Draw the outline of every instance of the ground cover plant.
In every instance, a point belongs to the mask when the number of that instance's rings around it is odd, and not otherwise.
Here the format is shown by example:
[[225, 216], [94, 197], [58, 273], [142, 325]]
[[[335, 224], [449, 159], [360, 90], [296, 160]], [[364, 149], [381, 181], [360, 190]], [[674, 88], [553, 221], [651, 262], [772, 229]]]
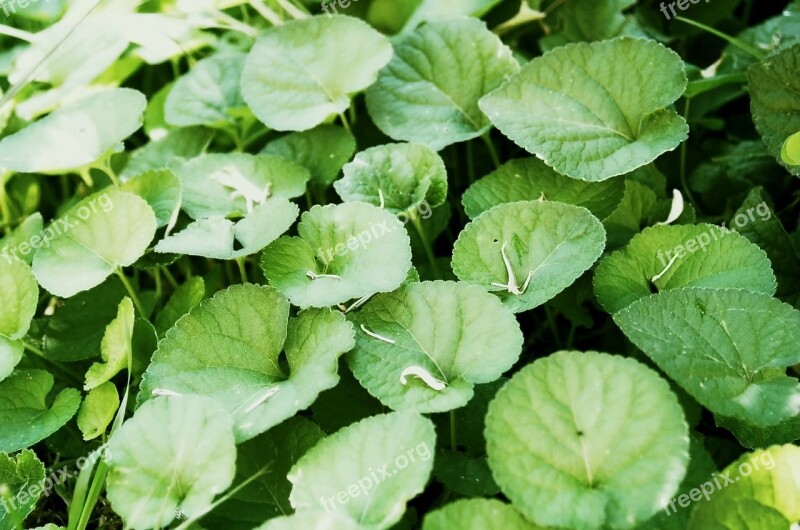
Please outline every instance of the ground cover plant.
[[795, 530], [800, 528], [800, 128], [800, 1], [500, 0], [254, 0], [2, 0], [0, 37], [0, 529], [448, 530], [535, 529]]

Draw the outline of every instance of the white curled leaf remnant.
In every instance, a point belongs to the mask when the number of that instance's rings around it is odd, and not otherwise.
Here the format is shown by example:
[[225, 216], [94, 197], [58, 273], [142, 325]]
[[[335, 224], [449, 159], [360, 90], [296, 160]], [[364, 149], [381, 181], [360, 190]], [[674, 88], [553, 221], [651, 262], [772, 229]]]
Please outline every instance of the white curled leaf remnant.
[[662, 222], [657, 222], [656, 225], [670, 225], [680, 217], [684, 210], [684, 199], [680, 191], [676, 189], [673, 189], [673, 199], [671, 208], [670, 212], [666, 221]]
[[655, 283], [655, 282], [662, 278], [672, 266], [678, 258], [679, 256], [676, 254], [661, 272], [653, 277], [652, 276], [651, 283]]
[[318, 274], [313, 271], [306, 271], [306, 276], [311, 280], [315, 280], [321, 278], [327, 278], [332, 279], [341, 280], [340, 276], [332, 274]]
[[390, 338], [385, 337], [369, 330], [362, 323], [359, 328], [365, 333], [371, 337], [393, 345], [397, 342]]
[[508, 283], [505, 284], [496, 282], [491, 283], [492, 286], [504, 288], [510, 293], [518, 296], [524, 293], [527, 289], [530, 283], [534, 271], [529, 272], [522, 288], [519, 287], [512, 267], [505, 251], [507, 244], [505, 240], [501, 247], [501, 253], [508, 275]]
[[408, 376], [414, 376], [420, 379], [429, 387], [434, 390], [441, 391], [446, 387], [446, 383], [436, 378], [422, 366], [414, 365], [404, 369], [400, 376], [400, 380], [401, 384], [406, 385], [408, 382]]
[[177, 392], [166, 389], [157, 388], [152, 390], [151, 395], [154, 397], [159, 397], [163, 396], [172, 397], [182, 397], [182, 394]]
[[251, 412], [266, 401], [280, 390], [280, 386], [275, 386], [268, 389], [257, 399], [250, 405], [245, 409], [245, 413]]

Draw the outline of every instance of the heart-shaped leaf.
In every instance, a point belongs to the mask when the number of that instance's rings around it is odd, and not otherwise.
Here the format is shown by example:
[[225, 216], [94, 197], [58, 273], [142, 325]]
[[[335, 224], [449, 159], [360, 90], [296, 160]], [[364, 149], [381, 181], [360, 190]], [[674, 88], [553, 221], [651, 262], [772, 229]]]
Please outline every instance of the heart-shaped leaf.
[[356, 142], [352, 134], [340, 127], [334, 125], [324, 124], [306, 131], [291, 133], [270, 142], [262, 149], [261, 154], [270, 154], [277, 155], [306, 167], [311, 173], [311, 180], [323, 184], [330, 184], [336, 177], [346, 162], [352, 157], [356, 149]]
[[531, 61], [516, 76], [480, 101], [480, 107], [504, 134], [560, 173], [583, 180], [598, 181], [628, 173], [651, 162], [662, 154], [675, 148], [687, 138], [688, 127], [684, 119], [669, 107], [681, 96], [688, 82], [680, 56], [657, 42], [643, 39], [622, 37], [612, 40], [559, 47]]
[[33, 271], [40, 285], [55, 295], [66, 298], [99, 285], [118, 268], [131, 265], [141, 257], [154, 237], [157, 225], [155, 214], [145, 200], [136, 195], [115, 189], [91, 195], [71, 208], [68, 212], [48, 228], [50, 244], [38, 250], [33, 261]]
[[301, 458], [287, 475], [293, 486], [290, 498], [292, 506], [300, 512], [344, 513], [366, 530], [384, 530], [400, 520], [408, 501], [423, 490], [432, 470], [436, 433], [431, 421], [416, 414], [398, 412], [371, 417], [350, 425], [324, 439]]
[[131, 528], [160, 528], [168, 526], [179, 514], [189, 517], [199, 516], [209, 509], [215, 496], [225, 490], [234, 479], [236, 452], [231, 418], [209, 399], [196, 396], [164, 397], [144, 403], [132, 418], [124, 423], [109, 440], [108, 449], [110, 456], [107, 483], [107, 494], [113, 508]]
[[127, 181], [121, 186], [121, 190], [135, 194], [143, 198], [149, 205], [155, 213], [158, 228], [169, 225], [176, 217], [181, 204], [182, 191], [181, 182], [172, 171], [164, 169], [146, 171]]
[[[308, 310], [289, 320], [289, 302], [273, 288], [248, 285], [234, 286], [197, 305], [170, 330], [161, 342], [145, 375], [139, 400], [146, 400], [155, 395], [196, 394], [209, 396], [219, 403], [233, 418], [236, 437], [239, 442], [252, 438], [311, 405], [320, 392], [337, 385], [338, 357], [354, 346], [354, 330], [341, 313], [326, 310]], [[285, 366], [281, 355], [285, 349]]]
[[519, 70], [519, 66], [510, 49], [479, 20], [470, 18], [455, 18], [430, 23], [420, 27], [396, 44], [394, 56], [388, 66], [381, 71], [377, 82], [367, 91], [367, 103], [370, 114], [379, 128], [392, 139], [423, 143], [438, 150], [454, 143], [469, 140], [487, 132], [492, 125], [478, 107], [478, 100]]
[[401, 222], [389, 212], [365, 203], [353, 202], [337, 205], [315, 206], [303, 214], [297, 228], [299, 237], [282, 237], [265, 249], [262, 260], [264, 272], [270, 283], [289, 298], [293, 304], [302, 307], [326, 307], [381, 292], [391, 292], [404, 282], [411, 267], [411, 254], [410, 239]]
[[386, 38], [359, 19], [342, 15], [308, 17], [268, 29], [262, 33], [247, 58], [241, 81], [244, 99], [258, 118], [270, 128], [281, 131], [300, 131], [310, 129], [320, 124], [332, 115], [340, 114], [349, 108], [351, 95], [364, 90], [375, 81], [378, 71], [390, 61], [392, 54], [392, 47]]
[[659, 226], [646, 229], [632, 239], [628, 246], [601, 261], [594, 277], [595, 291], [599, 301], [609, 313], [618, 312], [637, 300], [649, 296], [654, 288], [661, 291], [684, 287], [739, 288], [770, 295], [775, 295], [776, 280], [765, 252], [738, 233], [709, 224], [695, 225]]
[[409, 284], [389, 294], [376, 295], [352, 318], [360, 328], [356, 347], [348, 356], [349, 365], [361, 384], [385, 405], [397, 410], [413, 410], [424, 413], [446, 411], [463, 406], [473, 397], [473, 385], [494, 381], [513, 366], [521, 354], [523, 337], [515, 317], [498, 299], [479, 287], [462, 283], [437, 281]]
[[461, 280], [477, 284], [498, 295], [506, 306], [516, 313], [534, 308], [549, 300], [577, 280], [602, 254], [605, 244], [605, 232], [600, 221], [584, 208], [555, 202], [524, 201], [499, 205], [483, 213], [465, 227], [454, 246], [452, 262], [454, 272]]
[[110, 150], [121, 150], [121, 142], [141, 127], [147, 100], [143, 94], [135, 90], [121, 88], [94, 93], [59, 109], [16, 133], [0, 141], [0, 167], [23, 173], [58, 173], [83, 167], [94, 163]]
[[126, 297], [119, 305], [116, 318], [107, 326], [101, 344], [101, 353], [104, 363], [93, 363], [86, 374], [85, 390], [91, 390], [109, 381], [118, 373], [127, 367], [133, 356], [132, 347], [134, 328], [134, 308], [131, 299]]
[[353, 161], [343, 167], [344, 177], [333, 184], [335, 189], [345, 202], [357, 201], [366, 202], [386, 209], [394, 213], [410, 211], [426, 201], [431, 208], [439, 207], [447, 198], [447, 173], [444, 163], [439, 155], [429, 147], [419, 144], [390, 144], [371, 148], [357, 154]]
[[562, 351], [526, 366], [501, 389], [490, 405], [486, 420], [486, 436], [490, 467], [503, 492], [526, 518], [540, 525], [582, 529], [631, 528], [653, 516], [678, 488], [687, 468], [689, 439], [683, 412], [668, 384], [650, 369], [633, 360], [594, 352], [568, 352]]
[[768, 295], [741, 290], [723, 289], [683, 288], [665, 292], [639, 300], [615, 315], [614, 320], [633, 343], [643, 351], [668, 375], [704, 406], [716, 414], [733, 417], [757, 426], [772, 426], [800, 414], [800, 381], [786, 375], [786, 367], [800, 363], [800, 312]]

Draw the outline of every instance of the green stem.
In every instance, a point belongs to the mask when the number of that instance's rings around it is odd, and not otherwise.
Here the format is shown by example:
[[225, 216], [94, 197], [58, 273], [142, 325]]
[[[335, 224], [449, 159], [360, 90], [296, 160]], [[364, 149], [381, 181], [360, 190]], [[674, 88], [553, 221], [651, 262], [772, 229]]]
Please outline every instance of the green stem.
[[[688, 185], [687, 178], [687, 162], [688, 140], [686, 140], [681, 144], [680, 161], [680, 178], [682, 187], [687, 198], [694, 207], [699, 208]], [[691, 102], [691, 98], [685, 98], [684, 113], [684, 118], [688, 124]]]
[[179, 284], [171, 273], [166, 266], [161, 266], [160, 268], [163, 272], [168, 281], [173, 288], [173, 289], [177, 289], [179, 286]]
[[466, 142], [467, 158], [467, 172], [469, 184], [470, 186], [475, 180], [474, 150], [471, 142]]
[[341, 120], [344, 127], [347, 131], [349, 133], [352, 135], [352, 130], [348, 121], [344, 113], [339, 113], [340, 120]]
[[32, 33], [9, 26], [0, 24], [0, 35], [4, 35], [22, 40], [28, 43], [32, 43], [34, 41], [35, 35]]
[[547, 320], [555, 341], [558, 349], [562, 349], [562, 342], [559, 334], [557, 328], [554, 316], [550, 308], [546, 304], [544, 307], [546, 315]]
[[145, 318], [148, 316], [135, 291], [125, 275], [121, 268], [117, 268], [115, 272], [123, 284], [126, 290], [131, 298], [136, 309], [140, 316]]
[[7, 174], [0, 175], [0, 213], [2, 216], [2, 227], [4, 233], [10, 233], [13, 220], [8, 200], [7, 191], [6, 193]]
[[308, 15], [306, 12], [302, 11], [296, 6], [292, 3], [287, 0], [276, 0], [283, 10], [287, 12], [292, 18], [297, 19], [302, 19], [307, 17]]
[[249, 283], [249, 282], [246, 270], [246, 258], [242, 257], [243, 258], [236, 258], [235, 260], [237, 264], [243, 284]]
[[249, 3], [253, 9], [259, 13], [262, 17], [275, 26], [279, 26], [283, 24], [282, 18], [275, 12], [271, 9], [261, 0], [250, 0]]
[[496, 169], [501, 166], [501, 162], [496, 149], [492, 140], [488, 132], [481, 137], [485, 143], [488, 149], [494, 165]]
[[450, 430], [451, 446], [451, 450], [456, 451], [458, 447], [457, 442], [456, 414], [454, 410], [450, 410]]
[[730, 44], [738, 48], [747, 53], [759, 61], [762, 61], [766, 56], [766, 54], [755, 48], [754, 48], [738, 39], [737, 39], [706, 25], [684, 17], [678, 16], [675, 19], [712, 34], [726, 41]]
[[63, 364], [53, 360], [49, 359], [41, 349], [35, 346], [24, 339], [20, 341], [25, 349], [34, 354], [46, 363], [62, 373], [60, 374], [79, 386], [83, 386], [84, 379], [82, 374], [78, 374]]
[[431, 243], [419, 218], [416, 215], [410, 219], [412, 223], [418, 233], [431, 267], [436, 279], [441, 279], [442, 275], [435, 258], [435, 255], [432, 248]]

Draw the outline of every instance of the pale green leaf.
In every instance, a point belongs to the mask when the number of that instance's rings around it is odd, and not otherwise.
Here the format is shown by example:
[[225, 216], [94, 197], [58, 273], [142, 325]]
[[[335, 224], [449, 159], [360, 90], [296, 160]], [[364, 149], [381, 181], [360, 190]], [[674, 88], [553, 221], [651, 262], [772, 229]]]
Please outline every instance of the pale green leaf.
[[538, 524], [580, 529], [630, 528], [654, 515], [677, 490], [687, 468], [689, 443], [688, 429], [681, 406], [666, 382], [650, 369], [633, 360], [594, 352], [562, 352], [536, 361], [521, 370], [499, 392], [490, 405], [486, 420], [486, 434], [489, 463], [503, 492], [526, 518]]
[[511, 202], [541, 200], [560, 202], [585, 207], [601, 220], [613, 213], [623, 199], [625, 184], [624, 178], [610, 179], [600, 183], [590, 183], [561, 175], [535, 157], [511, 160], [479, 180], [468, 188], [462, 197], [462, 202], [468, 216], [473, 220], [483, 212], [497, 205]]
[[590, 42], [613, 38], [624, 35], [641, 36], [645, 35], [633, 18], [624, 16], [621, 12], [636, 4], [636, 0], [573, 0], [559, 5], [548, 17], [548, 25], [552, 25], [559, 29], [541, 38], [540, 43], [545, 51], [561, 46], [576, 42]]
[[769, 295], [775, 295], [776, 280], [765, 252], [738, 233], [709, 224], [692, 225], [660, 226], [648, 228], [633, 238], [627, 247], [603, 259], [597, 268], [594, 279], [595, 292], [600, 303], [609, 313], [616, 313], [637, 300], [651, 295], [653, 291], [660, 292], [683, 287], [739, 288]]
[[41, 213], [37, 212], [25, 218], [13, 231], [0, 241], [0, 256], [7, 259], [15, 257], [24, 261], [30, 265], [33, 258], [33, 248], [31, 244], [36, 241], [35, 237], [39, 236], [40, 242], [43, 229], [43, 219]]
[[447, 172], [443, 161], [439, 155], [429, 147], [419, 144], [388, 144], [368, 149], [357, 154], [353, 161], [343, 167], [344, 177], [333, 184], [334, 188], [345, 202], [360, 201], [384, 208], [393, 213], [405, 212], [418, 207], [425, 201], [432, 208], [439, 206], [447, 200]]
[[670, 106], [683, 94], [687, 81], [681, 56], [657, 42], [638, 38], [621, 37], [616, 39], [592, 43], [580, 43], [555, 49], [533, 60], [508, 82], [481, 100], [480, 107], [504, 134], [560, 173], [586, 181], [598, 181], [628, 173], [655, 160], [660, 155], [675, 148], [688, 137], [688, 125]]
[[0, 260], [0, 301], [0, 336], [12, 340], [22, 339], [27, 333], [37, 308], [39, 290], [34, 276], [29, 266], [22, 260], [2, 256]]
[[[376, 295], [352, 318], [359, 328], [356, 348], [347, 356], [351, 370], [365, 388], [385, 405], [397, 410], [412, 410], [424, 413], [446, 411], [463, 406], [473, 397], [473, 385], [495, 381], [515, 364], [522, 352], [523, 336], [515, 317], [498, 299], [477, 286], [462, 283], [437, 281], [409, 284], [389, 294]], [[443, 388], [429, 385], [422, 376], [409, 374], [414, 367], [423, 369], [432, 378], [443, 383]]]
[[213, 131], [202, 127], [189, 127], [175, 129], [167, 132], [163, 137], [149, 142], [143, 146], [131, 152], [128, 162], [120, 175], [120, 179], [124, 181], [151, 170], [174, 169], [184, 160], [198, 156], [204, 152], [213, 137]]
[[0, 382], [11, 374], [22, 358], [24, 353], [24, 347], [21, 341], [11, 340], [0, 335]]
[[19, 172], [30, 173], [58, 173], [79, 168], [94, 163], [110, 150], [121, 151], [121, 142], [141, 127], [146, 101], [144, 95], [135, 90], [122, 88], [102, 91], [90, 95], [63, 107], [18, 132], [0, 141], [0, 167]]
[[401, 222], [389, 212], [365, 203], [353, 202], [338, 205], [314, 206], [302, 215], [297, 228], [299, 237], [282, 237], [265, 249], [262, 260], [265, 275], [271, 284], [287, 296], [293, 304], [302, 307], [326, 307], [381, 292], [389, 292], [399, 287], [405, 280], [412, 265], [410, 239]]
[[45, 467], [32, 450], [26, 450], [13, 457], [0, 452], [0, 530], [18, 530], [27, 516], [34, 510], [42, 492], [42, 486], [45, 476]]
[[[194, 394], [207, 395], [219, 403], [233, 418], [237, 440], [242, 441], [252, 438], [309, 406], [321, 391], [331, 388], [338, 382], [338, 357], [354, 346], [354, 330], [341, 313], [328, 310], [308, 310], [289, 320], [289, 302], [273, 288], [249, 285], [233, 286], [196, 306], [172, 328], [161, 342], [145, 375], [141, 388], [140, 401], [161, 394]], [[285, 361], [280, 352], [285, 348]]]
[[14, 452], [28, 447], [48, 437], [68, 422], [76, 413], [81, 401], [80, 393], [76, 389], [68, 388], [60, 391], [52, 401], [47, 398], [54, 385], [53, 375], [43, 370], [18, 370], [0, 383], [0, 452]]
[[471, 18], [457, 18], [429, 23], [417, 29], [395, 45], [395, 54], [388, 66], [381, 71], [377, 82], [367, 91], [367, 103], [370, 114], [378, 127], [392, 139], [418, 142], [439, 150], [451, 144], [472, 139], [486, 133], [491, 127], [490, 121], [478, 107], [479, 99], [502, 84], [507, 78], [519, 70], [519, 66], [510, 49], [479, 20]]
[[361, 530], [365, 530], [362, 526], [358, 524], [346, 515], [334, 513], [314, 512], [300, 512], [293, 515], [274, 518], [259, 526], [254, 530]]
[[724, 289], [685, 288], [668, 291], [641, 299], [615, 315], [614, 320], [633, 343], [643, 351], [669, 376], [701, 404], [716, 414], [733, 417], [757, 426], [772, 426], [800, 414], [800, 384], [797, 379], [786, 375], [785, 367], [800, 363], [800, 312], [767, 295], [742, 290]]
[[261, 154], [270, 154], [277, 155], [306, 167], [310, 171], [312, 181], [324, 184], [328, 184], [334, 181], [340, 170], [356, 151], [356, 139], [346, 130], [335, 125], [323, 124], [309, 130], [288, 134], [270, 142], [261, 150]]
[[[454, 246], [452, 262], [454, 273], [463, 281], [477, 284], [499, 296], [505, 305], [516, 313], [532, 309], [551, 299], [578, 279], [601, 255], [605, 246], [605, 232], [600, 222], [585, 208], [555, 202], [523, 201], [498, 205], [483, 213], [465, 227]], [[514, 273], [509, 275], [509, 265]]]
[[180, 180], [168, 169], [146, 171], [127, 181], [119, 189], [135, 194], [143, 198], [149, 205], [155, 213], [158, 228], [166, 226], [173, 220], [180, 208], [182, 192]]
[[392, 57], [392, 47], [386, 38], [359, 19], [342, 15], [331, 16], [316, 16], [288, 22], [284, 25], [267, 29], [256, 42], [247, 58], [242, 77], [242, 92], [245, 100], [258, 118], [270, 128], [282, 131], [300, 131], [310, 129], [320, 124], [332, 115], [340, 114], [349, 108], [351, 95], [364, 90], [375, 81], [378, 72]]
[[187, 517], [199, 516], [207, 511], [216, 495], [228, 488], [234, 478], [236, 452], [231, 420], [227, 414], [208, 399], [196, 396], [183, 396], [152, 400], [142, 405], [131, 419], [127, 421], [114, 434], [108, 444], [110, 455], [107, 483], [107, 494], [113, 508], [131, 528], [143, 529], [167, 527], [180, 513]]
[[32, 269], [40, 285], [55, 295], [66, 298], [99, 285], [118, 268], [131, 265], [143, 255], [155, 234], [157, 224], [154, 212], [144, 200], [136, 195], [115, 189], [94, 194], [75, 205], [51, 227], [56, 233], [49, 246], [39, 249], [34, 257]]
[[486, 499], [475, 498], [460, 500], [449, 504], [442, 508], [431, 512], [425, 517], [422, 528], [424, 530], [484, 530], [488, 528], [499, 528], [505, 530], [538, 530], [537, 526], [524, 519], [520, 514], [509, 505], [495, 499]]
[[131, 299], [126, 296], [119, 305], [116, 318], [107, 326], [101, 344], [101, 352], [103, 363], [94, 363], [89, 369], [86, 374], [85, 390], [91, 390], [108, 381], [128, 366], [128, 362], [132, 357], [132, 340], [134, 328], [134, 308]]
[[156, 317], [155, 326], [159, 336], [163, 336], [178, 320], [181, 317], [187, 313], [196, 305], [205, 298], [205, 283], [202, 277], [198, 276], [194, 276], [178, 287], [162, 309]]
[[432, 421], [416, 414], [395, 412], [371, 417], [349, 426], [324, 439], [301, 458], [292, 469], [288, 476], [293, 485], [290, 500], [294, 508], [300, 512], [344, 513], [348, 515], [365, 530], [383, 530], [398, 522], [405, 511], [407, 502], [423, 490], [431, 473], [436, 436]]
[[107, 428], [113, 420], [120, 405], [120, 399], [115, 385], [110, 382], [105, 382], [90, 391], [81, 405], [77, 415], [78, 426], [83, 434], [83, 439], [88, 441], [98, 437], [105, 433]]

